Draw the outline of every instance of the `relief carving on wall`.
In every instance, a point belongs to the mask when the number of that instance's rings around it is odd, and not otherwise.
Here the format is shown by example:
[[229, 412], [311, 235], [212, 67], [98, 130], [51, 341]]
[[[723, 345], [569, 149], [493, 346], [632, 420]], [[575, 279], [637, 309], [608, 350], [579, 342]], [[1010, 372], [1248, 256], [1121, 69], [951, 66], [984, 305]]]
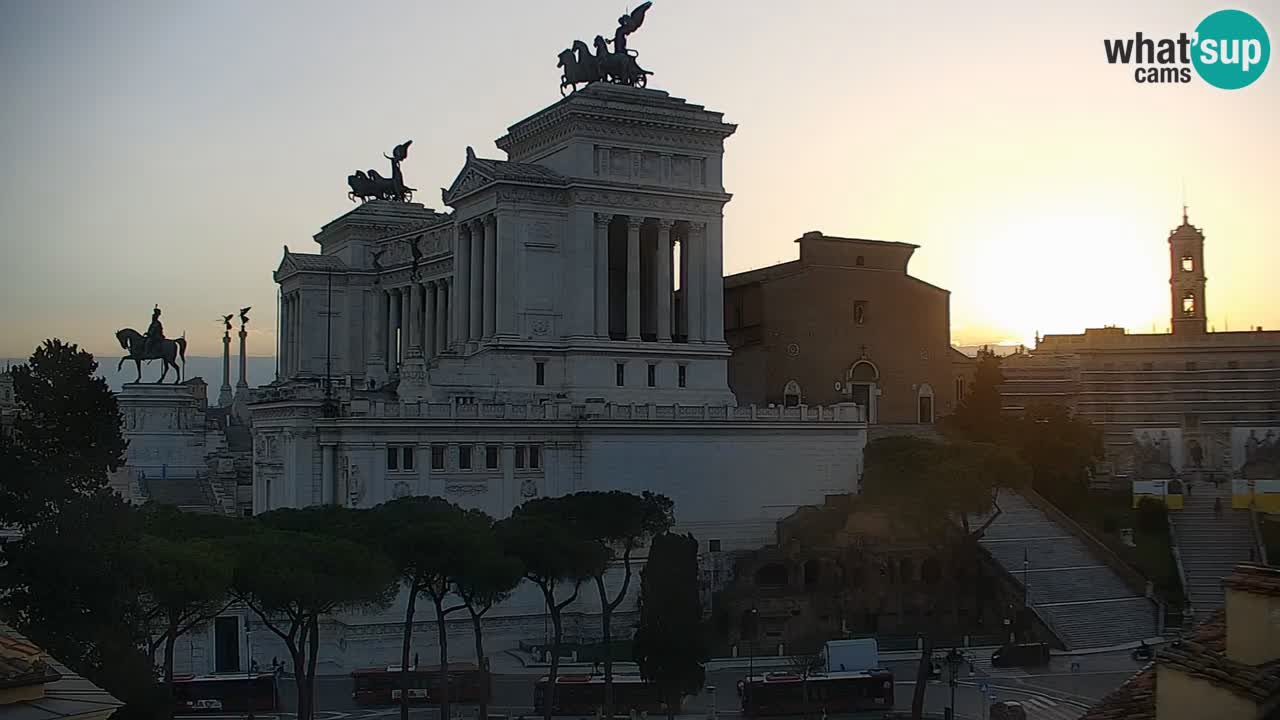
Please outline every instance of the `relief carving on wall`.
[[538, 489], [535, 481], [531, 478], [526, 478], [521, 482], [520, 494], [522, 498], [529, 499], [534, 498], [538, 496]]
[[364, 484], [362, 480], [360, 470], [358, 465], [352, 464], [349, 469], [348, 482], [348, 503], [350, 507], [358, 507], [365, 493]]
[[638, 193], [585, 190], [574, 192], [573, 199], [576, 204], [593, 205], [614, 208], [626, 208], [655, 211], [667, 214], [683, 213], [689, 215], [719, 215], [724, 201], [665, 197]]
[[534, 335], [544, 336], [549, 333], [551, 324], [549, 319], [545, 318], [534, 318], [531, 322], [530, 328]]
[[488, 488], [487, 484], [483, 482], [475, 483], [469, 483], [455, 482], [446, 484], [445, 491], [450, 494], [459, 495], [476, 495], [488, 492]]
[[396, 499], [407, 497], [411, 494], [411, 489], [409, 484], [404, 481], [397, 481], [393, 488], [393, 498]]

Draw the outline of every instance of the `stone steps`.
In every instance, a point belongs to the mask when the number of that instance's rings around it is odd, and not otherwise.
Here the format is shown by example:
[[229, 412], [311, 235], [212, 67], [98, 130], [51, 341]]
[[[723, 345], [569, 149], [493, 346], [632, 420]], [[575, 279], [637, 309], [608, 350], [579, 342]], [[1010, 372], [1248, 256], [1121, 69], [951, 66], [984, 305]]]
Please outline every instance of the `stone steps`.
[[1024, 578], [1024, 559], [1028, 602], [1049, 625], [1069, 649], [1110, 646], [1152, 637], [1156, 634], [1156, 605], [1149, 600], [1137, 594], [1113, 571], [1091, 552], [1086, 545], [1023, 498], [1014, 494], [1002, 494], [999, 502], [1003, 511], [984, 536], [980, 544], [1021, 584]]
[[[1237, 564], [1253, 560], [1256, 548], [1248, 511], [1230, 509], [1230, 487], [1225, 484], [1219, 487], [1197, 484], [1190, 495], [1184, 496], [1184, 509], [1169, 513], [1182, 563], [1186, 595], [1196, 615], [1201, 617], [1222, 605], [1225, 599], [1221, 581]], [[1221, 503], [1221, 512], [1214, 511], [1215, 498]]]

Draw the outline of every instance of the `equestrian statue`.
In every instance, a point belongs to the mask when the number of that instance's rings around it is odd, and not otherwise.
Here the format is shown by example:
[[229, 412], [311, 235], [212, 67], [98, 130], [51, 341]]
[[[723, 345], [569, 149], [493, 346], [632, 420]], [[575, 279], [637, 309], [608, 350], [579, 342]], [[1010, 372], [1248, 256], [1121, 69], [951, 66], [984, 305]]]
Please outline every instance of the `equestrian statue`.
[[174, 384], [181, 382], [183, 371], [178, 363], [179, 359], [185, 366], [185, 355], [186, 341], [184, 336], [173, 340], [165, 338], [162, 324], [160, 320], [161, 311], [157, 304], [153, 310], [152, 319], [146, 334], [142, 334], [131, 328], [125, 328], [117, 331], [116, 337], [122, 348], [129, 353], [118, 362], [117, 371], [121, 369], [125, 360], [134, 360], [138, 372], [135, 382], [141, 382], [141, 361], [159, 359], [163, 361], [163, 371], [157, 383], [164, 381], [171, 366], [177, 374]]
[[412, 139], [394, 147], [392, 155], [384, 155], [392, 164], [392, 174], [390, 178], [383, 177], [374, 169], [370, 169], [366, 172], [358, 170], [348, 177], [349, 191], [348, 196], [353, 202], [358, 199], [362, 202], [378, 199], [401, 202], [410, 202], [415, 189], [405, 185], [400, 165], [407, 157]]
[[[558, 67], [563, 69], [560, 89], [563, 96], [567, 86], [576, 91], [578, 85], [601, 81], [630, 86], [643, 87], [647, 86], [647, 77], [651, 72], [643, 70], [636, 62], [637, 53], [627, 48], [627, 37], [640, 28], [652, 1], [641, 3], [635, 10], [620, 17], [612, 41], [599, 35], [594, 39], [595, 55], [587, 44], [580, 40], [574, 41], [572, 47], [559, 53]], [[612, 52], [608, 47], [611, 42], [613, 46]]]

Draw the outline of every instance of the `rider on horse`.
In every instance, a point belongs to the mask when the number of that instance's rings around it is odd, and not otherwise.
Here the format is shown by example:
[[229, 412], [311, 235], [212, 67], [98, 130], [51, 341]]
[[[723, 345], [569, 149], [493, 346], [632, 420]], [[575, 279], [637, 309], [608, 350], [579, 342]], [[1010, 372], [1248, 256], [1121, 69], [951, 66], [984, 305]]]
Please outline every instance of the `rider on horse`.
[[147, 355], [158, 350], [158, 345], [164, 339], [163, 327], [160, 320], [161, 311], [157, 304], [153, 310], [152, 320], [144, 337], [145, 341], [143, 350], [143, 354]]

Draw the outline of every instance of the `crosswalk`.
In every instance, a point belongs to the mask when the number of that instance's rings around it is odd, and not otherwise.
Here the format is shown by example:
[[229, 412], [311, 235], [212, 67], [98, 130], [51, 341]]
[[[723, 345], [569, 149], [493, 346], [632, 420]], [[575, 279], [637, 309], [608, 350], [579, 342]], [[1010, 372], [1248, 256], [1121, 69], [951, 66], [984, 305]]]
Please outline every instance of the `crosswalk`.
[[975, 672], [988, 677], [1010, 679], [1025, 678], [1031, 674], [1021, 667], [996, 668], [991, 665], [991, 655], [988, 651], [982, 653], [971, 653], [967, 656]]

